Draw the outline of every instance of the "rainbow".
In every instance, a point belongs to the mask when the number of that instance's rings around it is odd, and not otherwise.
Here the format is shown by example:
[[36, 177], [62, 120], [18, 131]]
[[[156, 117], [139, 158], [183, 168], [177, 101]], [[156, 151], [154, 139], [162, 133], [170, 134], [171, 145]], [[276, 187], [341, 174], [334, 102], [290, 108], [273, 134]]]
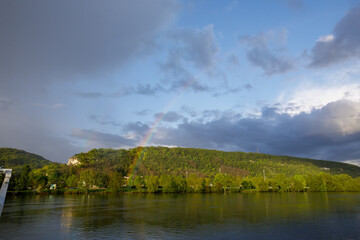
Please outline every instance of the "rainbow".
[[130, 168], [128, 175], [130, 177], [132, 176], [134, 171], [138, 166], [144, 154], [144, 150], [142, 149], [148, 145], [156, 130], [162, 120], [164, 116], [170, 109], [173, 105], [185, 92], [188, 89], [196, 82], [196, 78], [194, 76], [194, 78], [186, 83], [175, 97], [166, 105], [161, 113], [157, 117], [149, 129], [140, 143], [139, 146], [142, 147], [141, 150], [136, 155], [132, 163], [133, 168]]

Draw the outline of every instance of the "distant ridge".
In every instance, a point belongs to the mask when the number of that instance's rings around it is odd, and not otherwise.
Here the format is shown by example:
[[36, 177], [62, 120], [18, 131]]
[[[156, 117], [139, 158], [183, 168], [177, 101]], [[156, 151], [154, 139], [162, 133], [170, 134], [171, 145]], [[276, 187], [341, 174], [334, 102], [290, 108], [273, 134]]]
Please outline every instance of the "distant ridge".
[[37, 168], [41, 168], [46, 165], [48, 165], [54, 163], [50, 161], [39, 155], [27, 152], [26, 151], [13, 148], [0, 148], [0, 166], [3, 167], [15, 169], [21, 168], [23, 165], [27, 165], [27, 164], [33, 169]]
[[321, 172], [333, 174], [347, 174], [353, 177], [360, 177], [360, 167], [350, 164], [339, 162], [302, 158], [287, 156], [281, 156], [259, 153], [231, 152], [226, 152], [214, 150], [186, 148], [146, 147], [140, 147], [127, 150], [121, 149], [117, 150], [109, 149], [93, 149], [86, 153], [75, 154], [72, 159], [77, 159], [79, 166], [87, 167], [93, 167], [97, 169], [121, 169], [124, 175], [133, 172], [142, 175], [159, 175], [164, 174], [185, 175], [190, 173], [194, 173], [205, 176], [213, 176], [218, 173], [224, 173], [232, 175], [241, 175], [262, 176], [264, 171], [266, 175], [273, 176], [280, 174], [288, 176], [293, 176], [297, 174], [315, 174]]

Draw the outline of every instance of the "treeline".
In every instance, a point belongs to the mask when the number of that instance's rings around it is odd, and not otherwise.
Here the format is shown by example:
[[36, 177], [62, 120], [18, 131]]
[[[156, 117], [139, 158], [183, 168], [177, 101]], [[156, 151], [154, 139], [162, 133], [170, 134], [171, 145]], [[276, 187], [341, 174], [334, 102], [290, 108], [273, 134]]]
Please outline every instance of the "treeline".
[[128, 177], [124, 177], [120, 172], [112, 171], [102, 171], [90, 168], [85, 168], [70, 166], [48, 165], [40, 169], [31, 169], [29, 165], [25, 165], [20, 174], [15, 176], [10, 183], [9, 190], [16, 191], [20, 191], [29, 190], [39, 192], [46, 191], [56, 184], [56, 189], [78, 189], [84, 192], [94, 189], [101, 189], [112, 192], [130, 191], [145, 192], [183, 193], [198, 192], [230, 192], [249, 191], [272, 192], [329, 192], [360, 191], [360, 177], [354, 178], [346, 174], [334, 175], [323, 173], [300, 175], [295, 175], [290, 177], [280, 174], [273, 177], [255, 176], [234, 176], [224, 173], [218, 173], [211, 177], [203, 177], [193, 173], [188, 175], [149, 175], [143, 176], [134, 174]]
[[34, 191], [38, 192], [47, 191], [51, 188], [61, 189], [68, 191], [80, 191], [85, 192], [95, 189], [113, 192], [126, 191], [149, 192], [227, 192], [250, 191], [294, 192], [315, 191], [360, 191], [360, 168], [353, 165], [335, 162], [305, 159], [283, 156], [277, 156], [255, 153], [231, 152], [224, 152], [212, 150], [156, 147], [140, 147], [129, 150], [94, 149], [86, 153], [81, 153], [74, 156], [81, 164], [75, 166], [53, 163], [44, 165], [39, 168], [37, 164], [17, 166], [9, 185], [9, 191]]

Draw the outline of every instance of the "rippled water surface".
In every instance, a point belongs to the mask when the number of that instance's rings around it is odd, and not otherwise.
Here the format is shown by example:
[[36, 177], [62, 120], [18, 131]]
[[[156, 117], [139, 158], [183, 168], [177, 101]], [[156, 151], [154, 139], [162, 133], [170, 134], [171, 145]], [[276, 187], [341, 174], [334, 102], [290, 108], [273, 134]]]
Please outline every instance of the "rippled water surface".
[[4, 209], [0, 221], [0, 239], [154, 239], [360, 239], [360, 193], [237, 193], [235, 194], [123, 194], [115, 195], [105, 194], [83, 195], [47, 195], [7, 196]]

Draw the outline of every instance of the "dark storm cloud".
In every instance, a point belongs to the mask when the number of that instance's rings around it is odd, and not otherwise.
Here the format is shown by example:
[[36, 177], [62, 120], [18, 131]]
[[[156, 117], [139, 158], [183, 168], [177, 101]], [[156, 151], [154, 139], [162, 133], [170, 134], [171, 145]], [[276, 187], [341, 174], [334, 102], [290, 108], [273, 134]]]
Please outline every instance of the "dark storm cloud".
[[277, 45], [282, 42], [286, 41], [286, 31], [284, 30], [279, 33], [271, 32], [265, 33], [261, 33], [256, 36], [250, 36], [246, 35], [239, 38], [239, 43], [247, 45], [247, 59], [255, 66], [260, 67], [263, 71], [265, 75], [270, 76], [276, 74], [282, 74], [294, 69], [294, 60], [289, 57], [279, 54], [284, 50], [280, 49], [270, 49], [269, 42], [275, 41]]
[[154, 47], [154, 34], [168, 24], [173, 18], [178, 6], [174, 0], [135, 1], [122, 1], [110, 0], [106, 1], [88, 0], [82, 0], [74, 1], [70, 0], [56, 1], [37, 0], [27, 1], [12, 0], [2, 2], [0, 10], [1, 19], [0, 24], [0, 76], [3, 81], [27, 81], [40, 82], [58, 79], [73, 79], [76, 75], [89, 74], [103, 70], [114, 69], [120, 66], [136, 55], [151, 51]]
[[[9, 109], [9, 111], [0, 112], [0, 147], [7, 147], [16, 148], [38, 154], [49, 160], [65, 163], [69, 158], [81, 149], [71, 144], [71, 142], [63, 136], [59, 136], [59, 134], [54, 132], [56, 124], [54, 123], [46, 117], [40, 117], [36, 114], [28, 114], [20, 109], [19, 113], [15, 111], [19, 107], [17, 106], [13, 109]], [[36, 112], [34, 108], [30, 109]], [[46, 111], [52, 111], [50, 108]]]
[[73, 138], [81, 140], [86, 140], [88, 143], [97, 147], [104, 146], [104, 147], [113, 148], [133, 146], [135, 145], [135, 141], [131, 139], [118, 135], [115, 134], [105, 133], [98, 131], [87, 129], [74, 129], [71, 135]]
[[8, 99], [4, 98], [0, 98], [0, 111], [3, 110], [8, 110], [8, 108], [12, 105], [12, 101]]
[[332, 35], [325, 36], [320, 38], [315, 45], [312, 50], [312, 61], [309, 67], [323, 67], [346, 60], [352, 58], [360, 58], [360, 5], [351, 9], [340, 21], [335, 27]]
[[240, 115], [228, 114], [219, 115], [219, 112], [209, 112], [212, 116], [216, 116], [212, 120], [205, 122], [198, 121], [181, 123], [175, 128], [163, 128], [161, 137], [153, 137], [153, 144], [164, 144], [188, 147], [211, 148], [229, 150], [255, 151], [259, 147], [262, 152], [266, 153], [334, 160], [336, 161], [354, 159], [360, 159], [360, 151], [358, 147], [360, 144], [360, 104], [344, 100], [330, 103], [321, 109], [315, 110], [308, 114], [304, 113], [299, 114], [292, 117], [284, 112], [282, 115], [276, 107], [263, 107], [261, 118], [244, 118]]

